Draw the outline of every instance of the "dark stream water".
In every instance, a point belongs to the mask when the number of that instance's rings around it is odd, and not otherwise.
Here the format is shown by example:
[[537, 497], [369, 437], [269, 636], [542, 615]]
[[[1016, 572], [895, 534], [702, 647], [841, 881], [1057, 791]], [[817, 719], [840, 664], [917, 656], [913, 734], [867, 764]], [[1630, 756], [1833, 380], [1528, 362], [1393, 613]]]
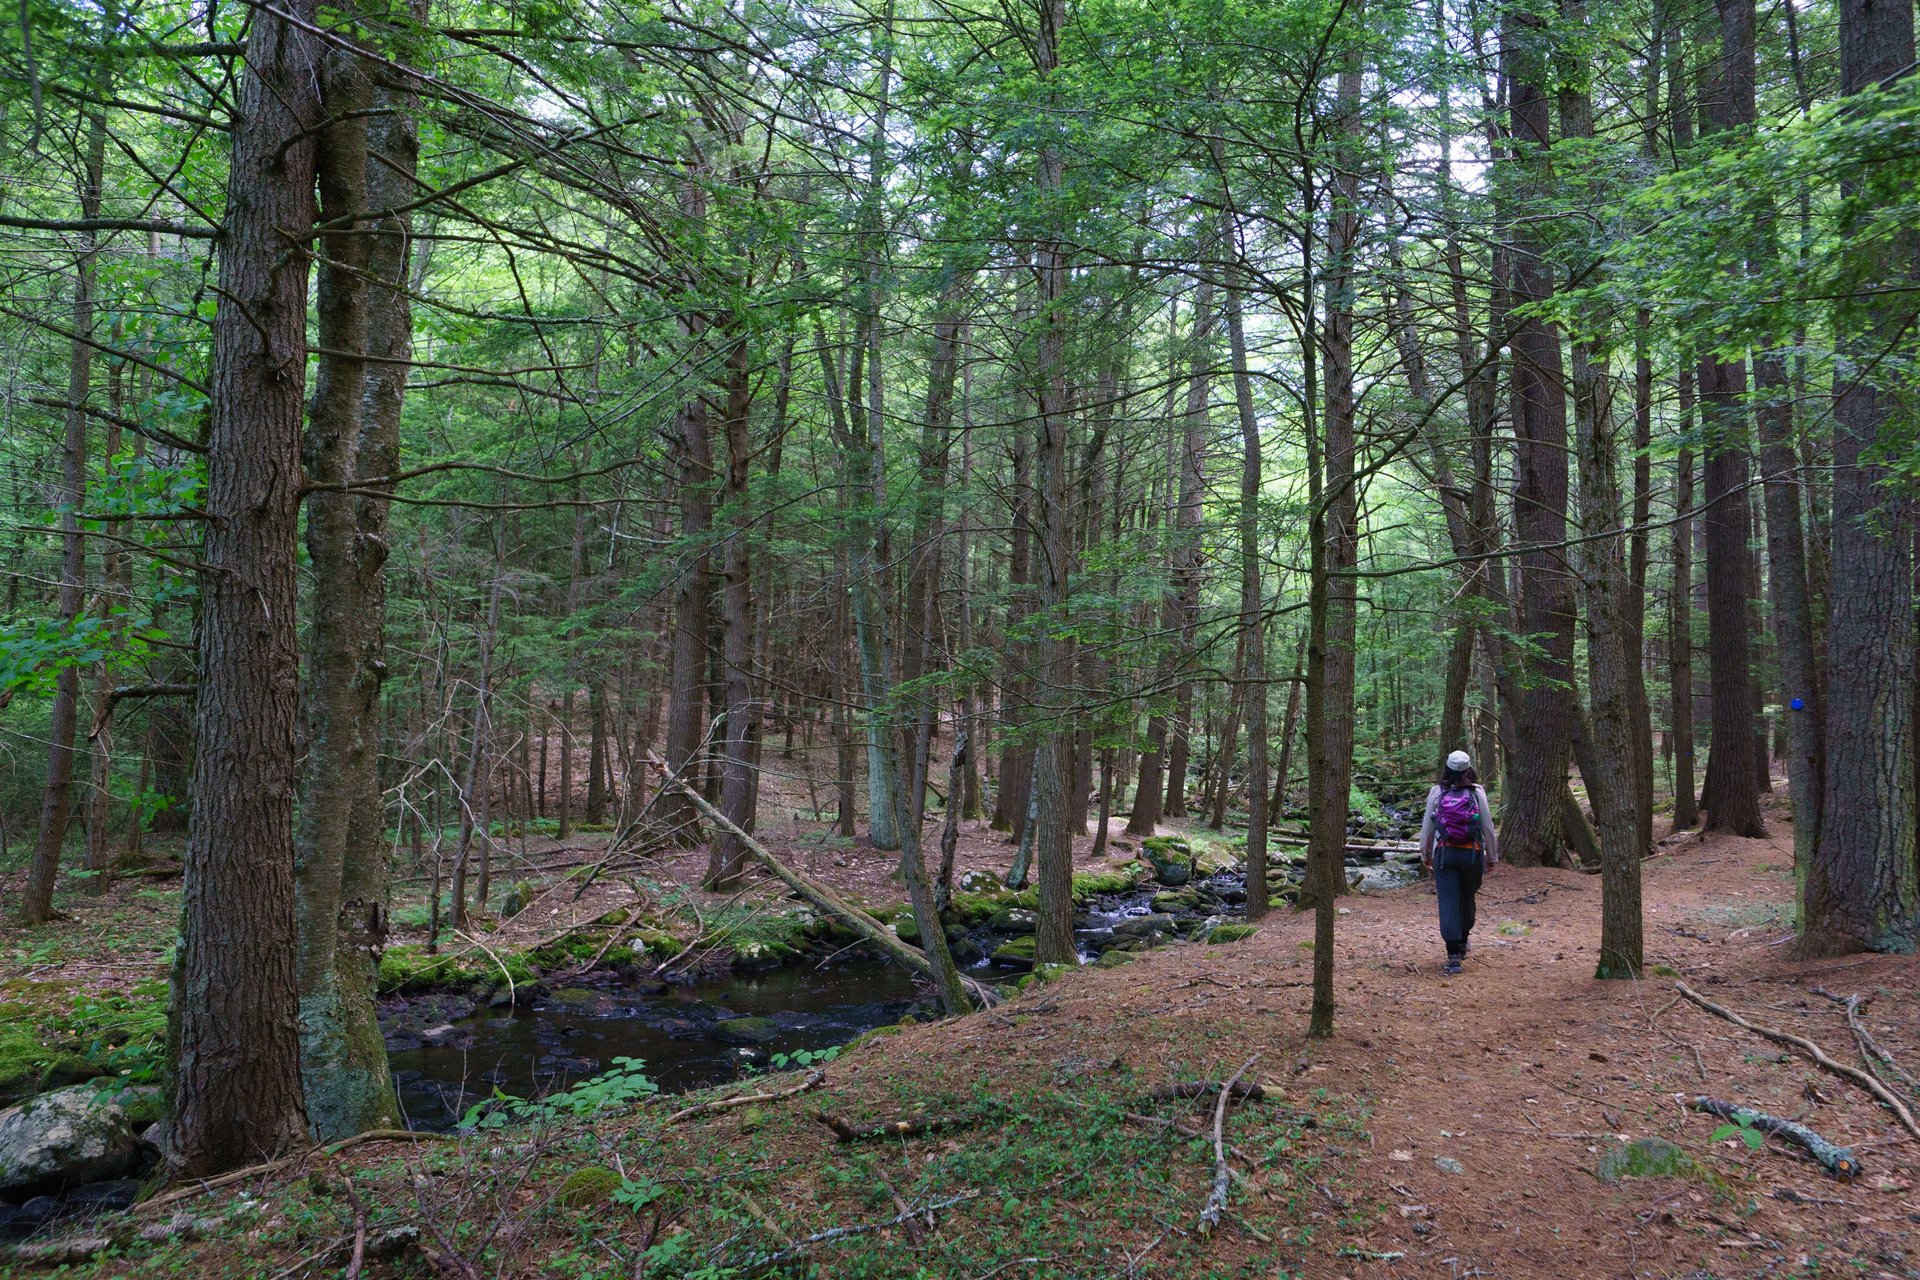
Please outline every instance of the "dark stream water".
[[[470, 1002], [417, 1001], [387, 1022], [390, 1058], [407, 1121], [413, 1128], [452, 1128], [470, 1106], [499, 1090], [517, 1097], [539, 1097], [614, 1068], [616, 1057], [639, 1059], [648, 1078], [669, 1094], [732, 1080], [779, 1054], [843, 1044], [869, 1029], [898, 1022], [925, 995], [906, 971], [888, 962], [855, 953], [824, 966], [810, 959], [765, 973], [726, 973], [689, 984], [597, 977], [591, 986], [550, 991], [519, 1007], [475, 1010]], [[1078, 913], [1075, 934], [1083, 963], [1111, 948], [1155, 944], [1201, 935], [1215, 921], [1244, 915], [1245, 878], [1234, 870], [1193, 882], [1200, 900], [1175, 909], [1156, 904], [1159, 884], [1096, 898]], [[979, 926], [961, 944], [963, 965], [983, 979], [1014, 977], [1025, 969], [995, 966], [989, 957], [1009, 936]], [[1376, 857], [1349, 857], [1349, 879], [1367, 889], [1393, 888], [1413, 878], [1411, 867]]]
[[824, 968], [808, 962], [761, 974], [729, 974], [688, 985], [633, 984], [561, 990], [517, 1008], [491, 1009], [453, 1020], [426, 1044], [389, 1053], [404, 1110], [412, 1128], [450, 1128], [472, 1103], [490, 1096], [495, 1087], [515, 1096], [538, 1096], [609, 1070], [618, 1056], [641, 1059], [647, 1076], [665, 1092], [678, 1092], [733, 1079], [772, 1055], [841, 1044], [870, 1029], [897, 1022], [918, 998], [912, 977], [898, 967], [878, 960], [852, 959]]

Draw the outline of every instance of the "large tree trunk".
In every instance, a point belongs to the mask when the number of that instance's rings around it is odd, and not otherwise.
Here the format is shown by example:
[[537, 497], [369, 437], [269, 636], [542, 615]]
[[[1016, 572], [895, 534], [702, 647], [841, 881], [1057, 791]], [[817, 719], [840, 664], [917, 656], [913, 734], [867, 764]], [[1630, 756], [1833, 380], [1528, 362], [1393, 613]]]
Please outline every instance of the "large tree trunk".
[[[1558, 803], [1566, 782], [1574, 707], [1572, 695], [1574, 602], [1560, 544], [1565, 540], [1568, 475], [1565, 388], [1559, 334], [1537, 311], [1518, 318], [1512, 331], [1511, 412], [1517, 447], [1518, 482], [1514, 503], [1514, 531], [1522, 549], [1516, 569], [1521, 631], [1533, 639], [1537, 658], [1530, 666], [1515, 714], [1515, 751], [1508, 761], [1502, 855], [1518, 866], [1533, 866], [1557, 860], [1563, 840]], [[1547, 31], [1541, 20], [1509, 6], [1502, 14], [1502, 54], [1509, 91], [1512, 144], [1527, 202], [1550, 194]], [[1530, 210], [1522, 207], [1512, 220], [1511, 292], [1514, 309], [1535, 308], [1551, 297], [1553, 285], [1544, 239]]]
[[[1602, 880], [1601, 937], [1597, 978], [1637, 978], [1642, 970], [1643, 927], [1640, 862], [1645, 847], [1640, 838], [1633, 691], [1638, 638], [1627, 616], [1628, 579], [1621, 514], [1604, 318], [1591, 312], [1583, 317], [1583, 334], [1572, 343], [1572, 387], [1575, 411], [1581, 533], [1587, 541], [1573, 555], [1585, 608], [1590, 702], [1590, 750], [1581, 765], [1596, 819]], [[1593, 138], [1592, 97], [1576, 57], [1563, 57], [1559, 97], [1562, 137], [1585, 140]], [[1561, 0], [1562, 48], [1571, 51], [1581, 44], [1587, 28], [1585, 0]]]
[[[1832, 523], [1832, 590], [1828, 637], [1827, 770], [1818, 847], [1803, 888], [1801, 946], [1805, 953], [1823, 955], [1859, 950], [1910, 952], [1920, 943], [1920, 870], [1916, 870], [1912, 504], [1898, 477], [1878, 460], [1910, 423], [1910, 410], [1879, 364], [1892, 344], [1911, 341], [1914, 295], [1890, 290], [1851, 302], [1835, 318], [1844, 356], [1835, 376]], [[1851, 96], [1912, 70], [1915, 46], [1913, 5], [1879, 0], [1845, 0], [1839, 5], [1842, 89]], [[1915, 247], [1910, 233], [1889, 274], [1913, 280]]]
[[339, 488], [313, 492], [308, 499], [307, 541], [314, 583], [305, 780], [295, 845], [303, 1076], [313, 1133], [324, 1140], [397, 1123], [398, 1110], [374, 1005], [379, 955], [384, 944], [390, 869], [378, 759], [390, 502], [378, 493], [345, 493], [397, 470], [401, 413], [412, 341], [410, 300], [411, 230], [405, 215], [367, 221], [366, 210], [398, 208], [411, 198], [419, 143], [411, 95], [372, 87], [358, 52], [336, 51], [329, 56], [325, 87], [329, 115], [386, 109], [335, 124], [321, 137], [318, 158], [323, 217], [344, 224], [322, 240], [328, 254], [319, 288], [320, 345], [335, 353], [322, 356], [305, 447], [310, 482]]
[[[1747, 380], [1745, 363], [1708, 354], [1699, 361], [1699, 379], [1703, 432], [1703, 516], [1705, 525], [1712, 733], [1702, 798], [1708, 828], [1756, 838], [1765, 834], [1755, 781], [1760, 764], [1755, 758], [1749, 588], [1751, 569], [1746, 407]], [[1744, 123], [1736, 103], [1743, 96], [1751, 97], [1751, 67], [1729, 59], [1723, 54], [1710, 62], [1701, 87], [1703, 130], [1709, 135], [1739, 129]], [[1724, 20], [1738, 24], [1745, 0], [1715, 0]], [[1744, 11], [1750, 43], [1751, 11]]]
[[[1040, 605], [1048, 620], [1038, 643], [1037, 683], [1046, 704], [1044, 732], [1034, 761], [1039, 902], [1035, 955], [1039, 962], [1074, 963], [1072, 884], [1073, 729], [1065, 702], [1071, 692], [1074, 647], [1055, 621], [1066, 617], [1072, 549], [1072, 521], [1068, 503], [1067, 462], [1070, 429], [1064, 324], [1069, 271], [1061, 227], [1053, 224], [1036, 251], [1036, 277], [1040, 293], [1041, 323], [1038, 346], [1040, 413], [1037, 460], [1041, 536]], [[1035, 68], [1047, 86], [1059, 68], [1059, 39], [1066, 20], [1066, 0], [1046, 0], [1041, 9]], [[1051, 139], [1039, 148], [1035, 187], [1041, 208], [1058, 201], [1065, 174], [1064, 157]]]
[[202, 1177], [271, 1156], [305, 1141], [307, 1131], [300, 1072], [292, 831], [298, 686], [296, 559], [308, 291], [306, 257], [287, 253], [286, 236], [304, 236], [315, 220], [313, 128], [320, 119], [317, 14], [312, 0], [291, 0], [286, 17], [269, 10], [253, 15], [231, 138], [232, 153], [213, 330], [205, 504], [209, 515], [202, 556], [193, 824], [186, 847], [182, 923], [170, 1005], [171, 1095], [168, 1173], [174, 1180]]
[[[725, 737], [720, 808], [732, 824], [749, 833], [754, 829], [754, 764], [761, 727], [753, 668], [753, 620], [749, 475], [752, 455], [748, 429], [753, 387], [746, 337], [736, 337], [728, 353], [726, 415], [722, 428], [728, 455], [723, 488], [723, 509], [729, 532], [725, 545], [722, 593], [723, 649], [723, 682], [726, 700]], [[736, 836], [724, 829], [713, 834], [705, 883], [715, 889], [733, 885], [744, 868], [748, 853]]]

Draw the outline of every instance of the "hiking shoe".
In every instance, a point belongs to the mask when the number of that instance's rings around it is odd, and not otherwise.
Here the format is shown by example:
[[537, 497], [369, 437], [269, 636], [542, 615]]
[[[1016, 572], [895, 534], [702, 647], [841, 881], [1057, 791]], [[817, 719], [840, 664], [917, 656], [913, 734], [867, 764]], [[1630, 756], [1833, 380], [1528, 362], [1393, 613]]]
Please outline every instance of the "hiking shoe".
[[1447, 960], [1443, 971], [1445, 975], [1450, 976], [1462, 974], [1462, 965], [1459, 957], [1450, 956]]

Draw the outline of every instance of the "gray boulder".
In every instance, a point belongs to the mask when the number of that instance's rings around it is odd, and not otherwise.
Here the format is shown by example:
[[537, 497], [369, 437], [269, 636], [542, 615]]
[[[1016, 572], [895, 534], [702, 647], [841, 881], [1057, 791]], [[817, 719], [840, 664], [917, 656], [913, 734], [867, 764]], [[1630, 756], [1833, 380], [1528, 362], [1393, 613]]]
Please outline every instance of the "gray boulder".
[[75, 1085], [38, 1096], [0, 1113], [0, 1193], [16, 1199], [21, 1191], [55, 1190], [124, 1175], [134, 1170], [140, 1161], [141, 1148], [125, 1108], [90, 1085]]

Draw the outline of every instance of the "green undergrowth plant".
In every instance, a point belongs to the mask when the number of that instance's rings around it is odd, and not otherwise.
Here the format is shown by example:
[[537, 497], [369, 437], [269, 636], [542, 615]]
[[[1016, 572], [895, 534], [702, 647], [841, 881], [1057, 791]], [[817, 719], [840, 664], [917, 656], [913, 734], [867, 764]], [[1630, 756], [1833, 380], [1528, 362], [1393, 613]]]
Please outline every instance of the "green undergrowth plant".
[[483, 1130], [502, 1129], [515, 1122], [548, 1121], [564, 1117], [589, 1117], [602, 1112], [629, 1107], [658, 1094], [658, 1085], [645, 1074], [645, 1061], [627, 1056], [613, 1057], [613, 1069], [541, 1098], [523, 1099], [496, 1089], [493, 1096], [470, 1107], [460, 1121], [459, 1128]]
[[165, 1059], [167, 986], [160, 978], [137, 982], [123, 992], [93, 992], [65, 982], [35, 982], [19, 979], [0, 985], [0, 1103], [82, 1079], [107, 1077], [126, 1084], [146, 1084], [158, 1080]]

